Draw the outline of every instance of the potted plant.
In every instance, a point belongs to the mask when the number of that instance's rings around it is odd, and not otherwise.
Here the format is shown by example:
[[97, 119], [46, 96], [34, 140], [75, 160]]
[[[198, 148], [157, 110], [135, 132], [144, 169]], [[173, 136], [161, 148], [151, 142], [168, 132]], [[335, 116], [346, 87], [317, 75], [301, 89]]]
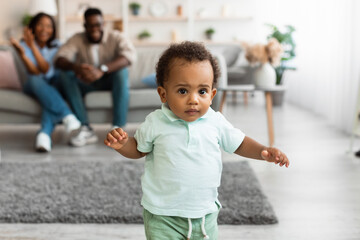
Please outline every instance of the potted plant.
[[207, 39], [210, 40], [212, 40], [213, 34], [214, 36], [215, 30], [213, 28], [209, 28], [205, 30], [205, 34]]
[[[294, 26], [288, 25], [284, 27], [286, 28], [282, 31], [276, 26], [271, 24], [267, 24], [271, 29], [271, 33], [266, 38], [273, 38], [277, 39], [282, 46], [283, 46], [284, 52], [281, 58], [279, 66], [275, 67], [276, 77], [276, 84], [282, 85], [284, 80], [283, 75], [286, 70], [296, 70], [296, 68], [290, 64], [291, 60], [295, 58], [296, 54], [295, 53], [295, 49], [296, 45], [292, 35], [295, 30]], [[273, 95], [273, 106], [280, 106], [283, 104], [285, 91], [280, 91], [278, 92], [273, 92], [272, 97]]]
[[266, 44], [259, 43], [252, 45], [246, 43], [242, 43], [246, 51], [245, 57], [253, 68], [252, 75], [253, 81], [255, 85], [259, 88], [263, 88], [274, 87], [276, 84], [276, 76], [275, 67], [279, 66], [281, 57], [283, 52], [283, 48], [276, 38], [270, 38]]
[[151, 37], [151, 33], [146, 30], [143, 31], [138, 34], [138, 39], [141, 40], [147, 39]]
[[286, 70], [296, 70], [296, 68], [290, 65], [289, 66], [290, 59], [291, 60], [296, 56], [295, 52], [295, 48], [296, 46], [292, 36], [292, 34], [295, 30], [294, 26], [289, 25], [285, 26], [285, 31], [281, 32], [277, 26], [270, 24], [266, 24], [271, 28], [272, 32], [267, 36], [267, 39], [276, 38], [283, 47], [284, 51], [280, 61], [280, 65], [275, 68], [276, 74], [276, 84], [282, 84], [283, 82], [283, 75]]
[[139, 11], [141, 7], [141, 6], [140, 4], [136, 2], [133, 2], [129, 4], [129, 8], [131, 9], [133, 15], [139, 15]]
[[30, 22], [33, 17], [33, 16], [27, 13], [23, 16], [22, 21], [22, 26], [28, 26]]

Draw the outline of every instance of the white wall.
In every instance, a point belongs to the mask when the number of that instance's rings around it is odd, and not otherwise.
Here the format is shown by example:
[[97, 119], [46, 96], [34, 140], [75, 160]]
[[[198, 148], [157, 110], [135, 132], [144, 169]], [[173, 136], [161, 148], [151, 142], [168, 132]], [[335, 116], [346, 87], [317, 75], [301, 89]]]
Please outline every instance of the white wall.
[[359, 42], [360, 38], [360, 19], [358, 15], [360, 8], [360, 1], [352, 0], [294, 0], [290, 1], [282, 0], [260, 0], [259, 4], [263, 7], [258, 8], [263, 22], [271, 22], [280, 25], [290, 24], [296, 27], [295, 39], [297, 43], [297, 56], [295, 62], [297, 70], [286, 75], [286, 84], [288, 88], [286, 99], [291, 102], [308, 109], [327, 118], [331, 124], [347, 132], [351, 131], [359, 79], [360, 62], [359, 58], [360, 52]]
[[[209, 21], [195, 21], [192, 31], [189, 34], [187, 22], [148, 22], [130, 23], [130, 29], [129, 33], [131, 37], [134, 37], [140, 32], [145, 29], [149, 29], [153, 34], [153, 40], [158, 41], [171, 38], [171, 31], [177, 28], [180, 40], [193, 39], [200, 40], [204, 40], [204, 30], [210, 27], [214, 27], [216, 31], [214, 39], [220, 41], [230, 41], [236, 39], [251, 41], [255, 41], [259, 40], [256, 26], [257, 22], [257, 12], [256, 3], [258, 0], [185, 0], [163, 0], [167, 7], [167, 16], [175, 15], [176, 11], [176, 6], [180, 4], [184, 6], [184, 15], [188, 14], [189, 8], [189, 3], [193, 5], [194, 17], [202, 10], [204, 15], [208, 17], [213, 17], [222, 16], [223, 10], [223, 6], [227, 6], [227, 11], [229, 16], [249, 16], [254, 18], [248, 21], [246, 20], [222, 21], [217, 20]], [[11, 34], [17, 37], [21, 37], [21, 19], [30, 5], [31, 0], [12, 0], [10, 1], [0, 0], [0, 42], [4, 42], [8, 37], [8, 29], [10, 29]], [[120, 15], [121, 11], [121, 0], [62, 0], [72, 5], [66, 4], [65, 11], [70, 15], [76, 15], [79, 3], [88, 3], [93, 6], [100, 7], [104, 14]], [[149, 6], [152, 1], [146, 0], [136, 0], [142, 4], [142, 15], [149, 16]], [[71, 30], [77, 31], [83, 27], [81, 22], [69, 23]], [[131, 3], [132, 0], [125, 0]]]
[[22, 33], [21, 20], [28, 7], [30, 3], [30, 0], [12, 0], [10, 1], [6, 0], [2, 0], [0, 3], [0, 42], [4, 42], [7, 41], [9, 36], [11, 35], [19, 37]]

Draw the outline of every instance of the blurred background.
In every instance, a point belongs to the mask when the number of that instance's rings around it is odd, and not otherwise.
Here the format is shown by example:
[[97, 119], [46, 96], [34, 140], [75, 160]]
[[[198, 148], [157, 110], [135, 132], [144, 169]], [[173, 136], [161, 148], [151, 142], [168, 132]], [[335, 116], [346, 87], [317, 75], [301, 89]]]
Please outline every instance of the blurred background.
[[[358, 91], [360, 56], [359, 44], [360, 40], [360, 18], [358, 14], [360, 7], [359, 1], [353, 0], [320, 0], [316, 1], [304, 0], [214, 0], [210, 1], [200, 0], [174, 0], [160, 1], [138, 0], [81, 0], [15, 0], [0, 2], [0, 43], [6, 44], [10, 36], [21, 38], [22, 30], [22, 25], [27, 16], [40, 11], [46, 11], [55, 16], [58, 26], [58, 37], [63, 42], [74, 33], [83, 29], [82, 13], [89, 6], [99, 7], [104, 13], [107, 28], [116, 28], [125, 32], [132, 40], [136, 46], [143, 46], [165, 45], [172, 41], [192, 40], [203, 41], [213, 45], [232, 43], [265, 43], [272, 29], [267, 24], [275, 25], [280, 31], [285, 31], [287, 25], [291, 25], [296, 30], [291, 34], [296, 46], [296, 57], [289, 63], [297, 69], [285, 72], [283, 81], [287, 89], [285, 96], [285, 101], [290, 102], [325, 117], [331, 125], [348, 133], [351, 132], [354, 113]], [[130, 7], [133, 2], [141, 6], [136, 16]], [[211, 40], [207, 40], [205, 32], [210, 29], [214, 33]]]

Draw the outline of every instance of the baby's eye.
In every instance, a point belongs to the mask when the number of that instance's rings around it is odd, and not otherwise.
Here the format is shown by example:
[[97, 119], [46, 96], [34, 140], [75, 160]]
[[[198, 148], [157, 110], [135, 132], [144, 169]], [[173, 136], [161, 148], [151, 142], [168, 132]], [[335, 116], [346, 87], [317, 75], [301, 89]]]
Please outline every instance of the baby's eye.
[[207, 90], [205, 89], [201, 89], [200, 91], [199, 89], [199, 94], [202, 95], [206, 94], [207, 92]]
[[178, 90], [178, 93], [182, 94], [186, 94], [187, 92], [187, 90], [182, 88]]

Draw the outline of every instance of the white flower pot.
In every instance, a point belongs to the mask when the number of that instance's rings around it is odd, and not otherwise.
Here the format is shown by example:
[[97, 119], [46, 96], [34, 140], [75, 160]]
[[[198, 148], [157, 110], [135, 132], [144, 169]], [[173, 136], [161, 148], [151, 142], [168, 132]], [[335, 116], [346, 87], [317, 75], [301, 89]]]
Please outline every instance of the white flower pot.
[[272, 87], [276, 85], [276, 74], [275, 69], [269, 64], [271, 63], [264, 63], [266, 64], [261, 64], [254, 72], [254, 84], [258, 87]]

